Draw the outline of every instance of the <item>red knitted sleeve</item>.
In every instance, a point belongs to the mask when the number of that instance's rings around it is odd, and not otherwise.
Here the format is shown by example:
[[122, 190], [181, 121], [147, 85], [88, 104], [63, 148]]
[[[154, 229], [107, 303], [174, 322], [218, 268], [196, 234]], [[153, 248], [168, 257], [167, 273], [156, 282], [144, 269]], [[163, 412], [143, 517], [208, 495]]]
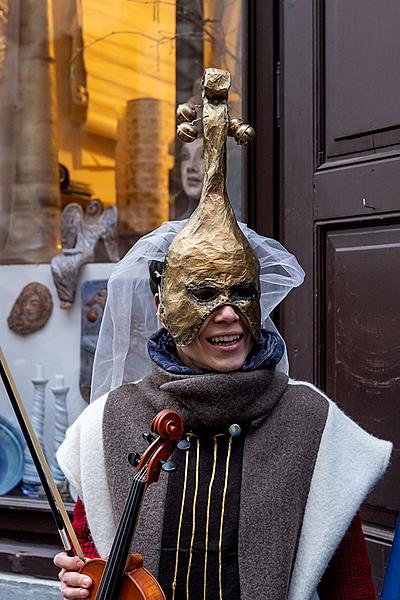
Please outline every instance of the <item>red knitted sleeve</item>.
[[83, 503], [79, 497], [74, 507], [74, 516], [72, 525], [82, 549], [83, 553], [86, 558], [97, 558], [99, 556], [90, 532], [86, 517], [85, 508]]
[[318, 588], [318, 593], [321, 600], [376, 600], [370, 564], [367, 552], [367, 547], [361, 525], [361, 519], [358, 513], [354, 518], [348, 530], [342, 540], [331, 560], [330, 564], [325, 572]]

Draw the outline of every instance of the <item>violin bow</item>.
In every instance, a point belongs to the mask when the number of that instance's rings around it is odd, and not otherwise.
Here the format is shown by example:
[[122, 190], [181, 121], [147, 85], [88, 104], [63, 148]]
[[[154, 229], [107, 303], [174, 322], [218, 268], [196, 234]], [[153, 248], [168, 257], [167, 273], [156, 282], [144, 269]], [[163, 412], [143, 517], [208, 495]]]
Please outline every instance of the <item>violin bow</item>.
[[[75, 533], [56, 484], [53, 478], [48, 464], [43, 451], [16, 386], [6, 361], [3, 351], [0, 346], [0, 374], [13, 409], [23, 434], [43, 487], [45, 493], [64, 548], [68, 556], [74, 556], [74, 549], [76, 555], [83, 560], [85, 560], [81, 547]], [[71, 547], [70, 540], [74, 548]]]

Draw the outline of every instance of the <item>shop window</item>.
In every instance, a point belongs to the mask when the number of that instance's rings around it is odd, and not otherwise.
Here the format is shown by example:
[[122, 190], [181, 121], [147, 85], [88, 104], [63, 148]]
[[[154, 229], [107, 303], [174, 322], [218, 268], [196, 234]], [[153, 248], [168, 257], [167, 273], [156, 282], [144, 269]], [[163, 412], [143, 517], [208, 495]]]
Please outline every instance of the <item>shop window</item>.
[[[187, 219], [198, 203], [202, 185], [202, 136], [188, 145], [176, 140], [176, 105], [183, 102], [201, 103], [199, 82], [205, 67], [213, 66], [231, 71], [230, 115], [242, 117], [242, 11], [242, 0], [114, 0], [111, 4], [98, 0], [0, 0], [0, 283], [2, 298], [0, 305], [1, 345], [18, 387], [43, 444], [53, 472], [71, 509], [75, 494], [65, 486], [53, 455], [67, 425], [79, 415], [89, 399], [93, 355], [106, 297], [106, 284], [114, 263], [137, 238], [169, 219]], [[0, 570], [8, 568], [47, 576], [55, 573], [48, 559], [59, 545], [47, 509], [2, 385], [0, 389], [0, 525], [3, 540], [0, 544]], [[227, 146], [229, 196], [237, 216], [242, 219], [244, 208], [242, 149], [231, 138]]]

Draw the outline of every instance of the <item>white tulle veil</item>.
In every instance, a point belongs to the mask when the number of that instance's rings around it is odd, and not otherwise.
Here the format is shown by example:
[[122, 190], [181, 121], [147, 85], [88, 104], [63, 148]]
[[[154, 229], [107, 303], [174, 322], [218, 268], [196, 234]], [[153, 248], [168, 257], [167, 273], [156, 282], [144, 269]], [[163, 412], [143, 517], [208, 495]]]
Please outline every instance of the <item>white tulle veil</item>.
[[[147, 340], [160, 326], [149, 281], [148, 264], [154, 260], [164, 261], [166, 253], [174, 237], [181, 229], [186, 221], [170, 221], [163, 224], [157, 229], [141, 238], [115, 267], [108, 282], [108, 295], [95, 355], [92, 380], [91, 400], [95, 399], [126, 382], [138, 380], [150, 372], [152, 364], [147, 352]], [[262, 328], [277, 331], [269, 315], [293, 288], [298, 286], [303, 282], [304, 272], [293, 255], [288, 252], [279, 242], [259, 235], [244, 224], [238, 223], [260, 261], [260, 268]], [[277, 367], [281, 370], [287, 372], [288, 368], [287, 351]]]

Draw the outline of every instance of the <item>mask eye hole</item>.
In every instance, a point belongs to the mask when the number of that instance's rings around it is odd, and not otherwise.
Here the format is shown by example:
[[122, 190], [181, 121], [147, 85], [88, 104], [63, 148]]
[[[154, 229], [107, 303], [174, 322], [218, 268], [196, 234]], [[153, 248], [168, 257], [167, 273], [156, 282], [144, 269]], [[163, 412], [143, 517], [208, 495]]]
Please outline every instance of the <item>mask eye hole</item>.
[[208, 285], [198, 285], [200, 286], [192, 285], [188, 285], [187, 288], [190, 294], [197, 300], [201, 302], [207, 302], [213, 300], [218, 297], [220, 291], [216, 288], [212, 286]]
[[232, 299], [241, 300], [254, 301], [257, 297], [257, 291], [255, 287], [252, 283], [241, 283], [243, 284], [238, 284], [231, 287], [230, 292], [230, 296]]

